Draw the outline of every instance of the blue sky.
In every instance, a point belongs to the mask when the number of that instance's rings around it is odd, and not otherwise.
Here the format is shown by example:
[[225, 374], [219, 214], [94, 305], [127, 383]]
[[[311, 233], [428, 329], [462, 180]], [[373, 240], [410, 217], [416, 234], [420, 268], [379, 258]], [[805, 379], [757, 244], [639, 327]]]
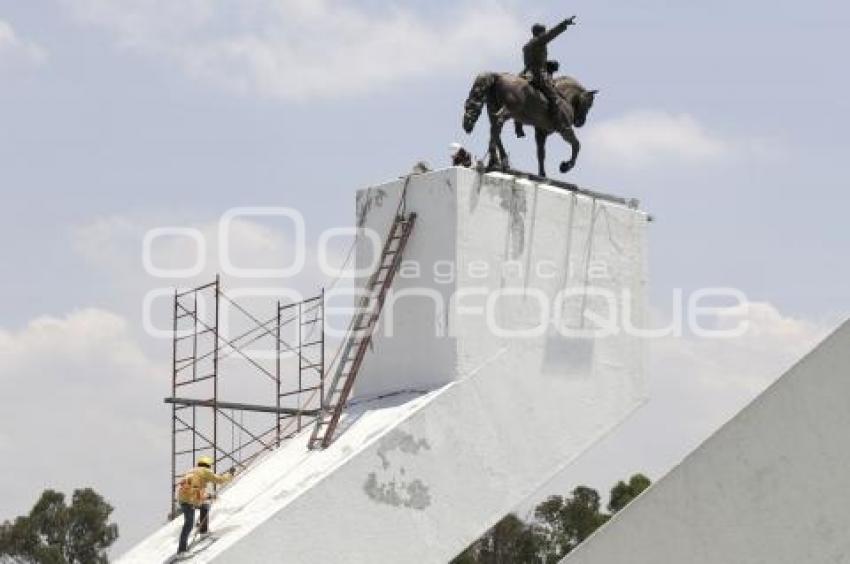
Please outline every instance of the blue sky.
[[[41, 489], [54, 483], [67, 489], [88, 477], [108, 493], [118, 490], [105, 472], [94, 471], [79, 452], [95, 443], [103, 454], [97, 463], [132, 466], [144, 485], [161, 482], [162, 454], [118, 449], [86, 435], [93, 428], [81, 422], [64, 441], [80, 445], [61, 473], [33, 444], [60, 440], [55, 429], [86, 411], [114, 416], [115, 441], [123, 429], [154, 442], [166, 423], [158, 403], [166, 388], [167, 349], [146, 339], [140, 328], [139, 302], [150, 285], [139, 260], [143, 228], [163, 224], [209, 224], [231, 206], [284, 205], [302, 210], [311, 232], [351, 223], [354, 189], [404, 174], [417, 159], [446, 165], [448, 142], [459, 140], [481, 155], [486, 143], [484, 126], [469, 139], [460, 130], [461, 107], [475, 74], [483, 70], [518, 70], [521, 43], [530, 24], [577, 14], [579, 22], [551, 47], [563, 70], [602, 92], [580, 137], [585, 147], [570, 181], [639, 199], [656, 218], [650, 237], [653, 308], [664, 319], [674, 289], [733, 285], [759, 305], [758, 336], [725, 346], [698, 342], [666, 343], [655, 348], [659, 407], [638, 419], [632, 435], [600, 446], [585, 466], [549, 489], [564, 487], [572, 480], [602, 480], [599, 465], [616, 472], [647, 468], [658, 476], [848, 313], [848, 184], [845, 169], [850, 102], [846, 72], [850, 7], [837, 1], [818, 0], [804, 4], [761, 1], [694, 3], [660, 1], [497, 2], [493, 1], [361, 3], [254, 0], [239, 3], [78, 0], [0, 2], [0, 242], [0, 379], [26, 397], [59, 397], [85, 381], [78, 405], [58, 401], [41, 425], [21, 429], [9, 408], [0, 433], [0, 459], [23, 456], [38, 460], [30, 465], [4, 464], [0, 479], [1, 519], [22, 512]], [[158, 522], [160, 506], [139, 496], [117, 501], [127, 542]], [[684, 418], [680, 433], [632, 448], [616, 465], [608, 460], [620, 447], [676, 416]], [[517, 140], [505, 134], [515, 166], [533, 170], [531, 140]], [[103, 364], [95, 353], [105, 347], [132, 351], [132, 359]], [[713, 381], [708, 392], [700, 375], [684, 384], [670, 375], [685, 366]], [[567, 147], [553, 139], [549, 149], [551, 172]], [[130, 388], [119, 410], [109, 386]]]

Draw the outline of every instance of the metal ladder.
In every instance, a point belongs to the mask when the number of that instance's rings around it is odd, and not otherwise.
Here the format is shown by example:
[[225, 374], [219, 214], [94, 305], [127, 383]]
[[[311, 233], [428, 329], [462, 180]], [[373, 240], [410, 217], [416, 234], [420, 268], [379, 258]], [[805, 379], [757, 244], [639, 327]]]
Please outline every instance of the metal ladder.
[[372, 340], [372, 336], [379, 319], [387, 293], [398, 270], [405, 247], [415, 224], [416, 213], [397, 213], [383, 248], [377, 269], [368, 280], [365, 295], [361, 297], [344, 343], [334, 375], [323, 399], [321, 409], [307, 447], [313, 449], [325, 448], [331, 444], [334, 434], [368, 348]]

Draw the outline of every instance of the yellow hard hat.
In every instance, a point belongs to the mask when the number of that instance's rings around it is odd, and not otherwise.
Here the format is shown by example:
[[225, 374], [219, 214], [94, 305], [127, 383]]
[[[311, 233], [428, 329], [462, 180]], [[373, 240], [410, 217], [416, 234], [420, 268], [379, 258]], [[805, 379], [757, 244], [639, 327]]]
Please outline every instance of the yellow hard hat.
[[212, 467], [213, 465], [213, 461], [212, 457], [208, 456], [200, 456], [197, 461], [198, 465], [204, 465], [208, 467]]

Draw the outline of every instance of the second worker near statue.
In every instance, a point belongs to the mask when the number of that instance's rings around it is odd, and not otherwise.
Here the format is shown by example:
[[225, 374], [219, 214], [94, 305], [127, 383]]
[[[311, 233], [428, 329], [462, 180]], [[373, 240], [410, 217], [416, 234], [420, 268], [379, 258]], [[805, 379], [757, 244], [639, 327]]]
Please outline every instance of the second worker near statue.
[[[532, 38], [523, 46], [523, 61], [525, 67], [521, 74], [537, 89], [544, 95], [549, 105], [550, 112], [559, 128], [563, 125], [563, 119], [558, 102], [559, 96], [554, 85], [552, 77], [552, 70], [557, 68], [558, 62], [548, 60], [548, 43], [560, 35], [570, 26], [575, 24], [575, 15], [564, 20], [549, 30], [545, 25], [537, 23], [532, 26]], [[525, 136], [520, 123], [516, 121], [516, 132], [519, 137]]]

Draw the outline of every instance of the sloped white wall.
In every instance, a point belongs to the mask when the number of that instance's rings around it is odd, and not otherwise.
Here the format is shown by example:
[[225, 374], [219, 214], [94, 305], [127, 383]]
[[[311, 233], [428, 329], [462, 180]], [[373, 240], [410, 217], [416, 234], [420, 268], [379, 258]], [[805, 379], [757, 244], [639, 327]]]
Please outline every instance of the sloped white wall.
[[718, 564], [736, 563], [806, 564], [850, 563], [850, 488], [847, 481], [850, 462], [850, 326], [848, 321], [677, 467], [563, 561], [567, 564], [654, 564], [663, 563]]

